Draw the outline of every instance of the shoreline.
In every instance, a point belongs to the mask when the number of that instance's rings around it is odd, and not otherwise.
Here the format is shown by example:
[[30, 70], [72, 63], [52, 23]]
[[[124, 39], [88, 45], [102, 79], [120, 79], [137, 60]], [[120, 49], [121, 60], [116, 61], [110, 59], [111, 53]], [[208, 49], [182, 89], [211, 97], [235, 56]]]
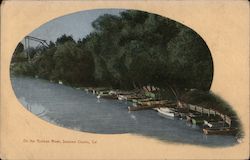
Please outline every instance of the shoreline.
[[[52, 83], [60, 85], [63, 85], [77, 90], [81, 90], [87, 92], [89, 92], [89, 90], [85, 90], [88, 88], [86, 87], [74, 87], [66, 85], [53, 82], [50, 82], [50, 81], [38, 78], [34, 78], [25, 76], [12, 76], [12, 78], [18, 77], [22, 77], [23, 79], [23, 77], [33, 79], [37, 79], [46, 81]], [[102, 87], [103, 88], [99, 89], [101, 88], [97, 89], [95, 87], [95, 91], [94, 95], [96, 96], [101, 93], [104, 94], [105, 91], [106, 93], [107, 89]], [[180, 117], [172, 116], [173, 117], [176, 119], [177, 118], [183, 120], [184, 120], [186, 119], [182, 117], [184, 116]], [[134, 102], [132, 101], [136, 99], [130, 99], [132, 100], [128, 100], [131, 101], [133, 104]], [[201, 130], [203, 129], [199, 126], [201, 125], [196, 125], [200, 127], [198, 128], [201, 128]], [[120, 93], [121, 95], [121, 92], [125, 92], [124, 91], [120, 91]], [[167, 116], [170, 118], [171, 118], [171, 116]], [[127, 93], [127, 95], [131, 95], [129, 94]], [[113, 98], [115, 97], [111, 98], [111, 99], [115, 99]], [[94, 88], [92, 87], [91, 87], [92, 89]], [[103, 98], [103, 97], [99, 97], [102, 98]], [[104, 97], [105, 98], [106, 100], [106, 97]], [[155, 100], [150, 100], [153, 101]], [[192, 120], [191, 123], [192, 125]], [[158, 108], [160, 108], [159, 106]], [[236, 136], [235, 138], [237, 138]], [[159, 110], [158, 111], [159, 113]]]

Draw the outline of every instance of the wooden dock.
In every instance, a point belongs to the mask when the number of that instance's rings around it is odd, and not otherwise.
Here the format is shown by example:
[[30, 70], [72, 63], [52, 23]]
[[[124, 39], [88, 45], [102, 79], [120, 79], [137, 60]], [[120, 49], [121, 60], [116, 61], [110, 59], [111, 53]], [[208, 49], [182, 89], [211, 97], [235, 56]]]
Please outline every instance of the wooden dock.
[[212, 116], [210, 117], [220, 116], [230, 127], [232, 122], [232, 117], [231, 117], [220, 112], [214, 109], [202, 107], [202, 106], [195, 105], [184, 103], [183, 103], [189, 110], [190, 111], [198, 112], [204, 115], [208, 115], [208, 117]]

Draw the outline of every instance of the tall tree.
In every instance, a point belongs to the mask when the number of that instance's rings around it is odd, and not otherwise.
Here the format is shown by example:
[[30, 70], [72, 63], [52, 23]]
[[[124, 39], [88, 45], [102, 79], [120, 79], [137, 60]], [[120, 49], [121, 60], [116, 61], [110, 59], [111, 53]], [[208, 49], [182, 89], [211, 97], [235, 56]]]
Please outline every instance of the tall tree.
[[94, 61], [92, 55], [86, 51], [84, 51], [77, 47], [75, 43], [68, 41], [63, 44], [58, 46], [54, 56], [53, 57], [54, 61], [56, 62], [54, 72], [56, 79], [60, 80], [67, 84], [76, 85], [87, 83], [90, 83], [93, 79], [94, 65]]
[[24, 51], [24, 45], [20, 42], [19, 42], [13, 54], [14, 56], [18, 54], [19, 54]]
[[64, 33], [61, 37], [57, 38], [56, 43], [56, 45], [64, 44], [64, 43], [69, 41], [74, 42], [75, 42], [72, 36], [69, 36], [65, 34]]

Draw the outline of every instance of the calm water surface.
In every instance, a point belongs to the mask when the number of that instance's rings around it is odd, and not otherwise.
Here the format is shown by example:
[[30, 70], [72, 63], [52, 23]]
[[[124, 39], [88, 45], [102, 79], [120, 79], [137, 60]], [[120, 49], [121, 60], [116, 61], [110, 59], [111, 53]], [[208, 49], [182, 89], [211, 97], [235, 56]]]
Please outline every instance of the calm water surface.
[[127, 106], [129, 105], [127, 102], [115, 100], [97, 99], [95, 95], [66, 86], [53, 83], [45, 80], [22, 77], [12, 77], [11, 79], [14, 91], [17, 97], [22, 104], [33, 113], [45, 120], [60, 126], [86, 132], [106, 134], [123, 133], [132, 133], [156, 138], [162, 140], [162, 141], [186, 143], [210, 146], [229, 146], [237, 143], [235, 138], [232, 136], [207, 136], [202, 133], [199, 127], [191, 125], [184, 120], [172, 119], [164, 117], [154, 110], [146, 110], [135, 112], [128, 112]]

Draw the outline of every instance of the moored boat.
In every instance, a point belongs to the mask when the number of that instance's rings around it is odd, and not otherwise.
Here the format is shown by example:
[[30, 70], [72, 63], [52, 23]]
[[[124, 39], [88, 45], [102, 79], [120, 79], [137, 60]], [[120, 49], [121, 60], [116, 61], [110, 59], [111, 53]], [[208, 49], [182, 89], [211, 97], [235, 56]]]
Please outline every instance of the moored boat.
[[112, 94], [111, 95], [109, 94], [98, 94], [97, 96], [98, 100], [99, 98], [112, 99], [117, 99], [117, 96]]
[[102, 91], [98, 91], [97, 94], [106, 95], [110, 94], [109, 93], [109, 90], [100, 90]]
[[232, 128], [227, 127], [223, 128], [203, 128], [203, 130], [204, 134], [209, 135], [235, 135], [237, 132], [238, 131], [237, 128]]
[[195, 117], [191, 118], [192, 124], [197, 125], [202, 125], [204, 122], [204, 117], [202, 116], [198, 117]]
[[94, 88], [92, 87], [88, 87], [84, 89], [87, 93], [88, 92], [93, 93]]
[[124, 95], [118, 95], [117, 98], [118, 96], [118, 100], [127, 100], [127, 97]]
[[137, 105], [135, 106], [128, 106], [128, 110], [131, 111], [136, 111], [140, 110], [151, 109], [151, 107], [147, 106]]
[[215, 122], [217, 121], [212, 121], [204, 120], [204, 126], [207, 126], [211, 128], [214, 127], [212, 128], [225, 127], [226, 123], [223, 121], [219, 121]]
[[151, 98], [141, 98], [139, 99], [132, 99], [132, 102], [135, 103], [149, 101], [153, 99]]
[[162, 114], [167, 116], [174, 117], [178, 116], [179, 115], [177, 111], [176, 113], [173, 109], [169, 108], [165, 107], [167, 108], [156, 108], [157, 111]]
[[138, 104], [143, 105], [151, 106], [152, 105], [164, 105], [168, 103], [168, 100], [151, 100], [149, 101], [139, 101]]
[[145, 98], [140, 95], [138, 95], [133, 93], [131, 94], [122, 94], [118, 95], [118, 99], [121, 100], [128, 100], [132, 101], [136, 99], [138, 99]]

